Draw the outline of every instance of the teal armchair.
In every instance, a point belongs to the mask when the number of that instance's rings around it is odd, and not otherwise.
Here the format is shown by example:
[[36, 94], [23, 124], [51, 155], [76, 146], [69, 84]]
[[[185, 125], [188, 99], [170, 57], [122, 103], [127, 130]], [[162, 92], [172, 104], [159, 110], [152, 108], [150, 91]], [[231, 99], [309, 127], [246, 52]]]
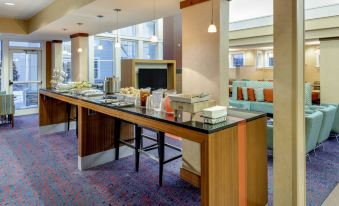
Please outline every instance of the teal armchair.
[[319, 137], [317, 143], [318, 145], [322, 145], [322, 143], [328, 139], [330, 135], [334, 122], [335, 117], [337, 109], [336, 107], [331, 105], [328, 105], [314, 106], [315, 105], [311, 106], [308, 108], [314, 111], [319, 111], [323, 113], [323, 118], [322, 125], [320, 131]]
[[2, 92], [1, 94], [0, 92], [0, 116], [3, 117], [10, 119], [11, 125], [13, 129], [14, 126], [14, 114], [15, 110], [14, 103], [14, 95], [12, 94], [6, 94]]
[[[319, 111], [310, 111], [312, 110], [305, 112], [305, 134], [306, 140], [305, 138], [306, 144], [306, 154], [307, 154], [316, 148], [320, 131], [322, 125], [323, 117], [323, 113]], [[267, 127], [267, 141], [268, 149], [273, 149], [273, 125], [268, 124]]]

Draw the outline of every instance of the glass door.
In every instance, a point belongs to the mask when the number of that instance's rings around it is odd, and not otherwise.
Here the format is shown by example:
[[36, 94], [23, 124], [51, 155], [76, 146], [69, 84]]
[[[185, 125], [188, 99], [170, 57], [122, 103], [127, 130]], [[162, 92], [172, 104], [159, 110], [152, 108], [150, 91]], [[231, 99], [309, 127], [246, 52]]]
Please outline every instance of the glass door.
[[33, 114], [38, 112], [38, 94], [41, 83], [41, 54], [39, 50], [12, 50], [11, 52], [10, 79], [9, 84], [11, 92], [14, 94], [14, 100], [16, 112], [17, 115]]

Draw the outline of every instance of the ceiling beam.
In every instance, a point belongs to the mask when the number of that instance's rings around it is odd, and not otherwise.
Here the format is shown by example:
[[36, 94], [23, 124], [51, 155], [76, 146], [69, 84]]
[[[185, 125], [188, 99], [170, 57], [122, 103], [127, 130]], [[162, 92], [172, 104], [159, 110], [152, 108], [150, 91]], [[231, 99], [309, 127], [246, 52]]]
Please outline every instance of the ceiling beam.
[[31, 33], [46, 25], [51, 23], [63, 17], [68, 14], [73, 12], [97, 0], [78, 0], [74, 1], [64, 0], [58, 0], [56, 1], [55, 1], [50, 5], [38, 13], [29, 20], [28, 34], [29, 33]]
[[0, 16], [0, 33], [17, 34], [28, 34], [28, 22], [24, 20], [13, 19], [9, 18], [1, 18]]
[[208, 1], [211, 1], [209, 0], [183, 0], [185, 1], [181, 1], [180, 4], [180, 9], [181, 9], [192, 6], [198, 4]]

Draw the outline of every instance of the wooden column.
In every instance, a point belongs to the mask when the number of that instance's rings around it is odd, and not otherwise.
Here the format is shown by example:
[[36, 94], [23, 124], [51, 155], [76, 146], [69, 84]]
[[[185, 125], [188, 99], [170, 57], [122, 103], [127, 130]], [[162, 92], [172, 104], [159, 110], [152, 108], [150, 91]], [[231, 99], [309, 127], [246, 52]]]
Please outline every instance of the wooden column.
[[[214, 23], [216, 26], [218, 31], [215, 33], [208, 33], [208, 28], [211, 23], [212, 13], [212, 1], [189, 1], [189, 4], [194, 6], [183, 7], [183, 2], [181, 6], [182, 10], [182, 62], [183, 66], [182, 83], [182, 89], [184, 93], [192, 93], [207, 92], [211, 94], [213, 98], [217, 100], [218, 104], [223, 105], [228, 105], [228, 49], [229, 6], [229, 2], [222, 0], [214, 0]], [[199, 4], [192, 5], [197, 2]]]
[[275, 206], [299, 206], [306, 205], [305, 199], [305, 181], [305, 135], [304, 112], [304, 0], [274, 0], [274, 54], [275, 58], [274, 73], [274, 146], [273, 193]]
[[49, 88], [51, 87], [51, 83], [50, 82], [52, 78], [52, 42], [48, 42], [50, 41], [46, 42], [46, 87]]
[[[88, 71], [89, 69], [88, 61], [89, 57], [89, 48], [88, 50], [89, 44], [89, 35], [85, 33], [78, 33], [70, 36], [71, 37], [72, 57], [72, 81], [88, 81], [89, 79]], [[82, 52], [77, 51], [80, 47], [82, 50]]]
[[339, 104], [339, 96], [336, 95], [339, 89], [338, 81], [339, 71], [338, 67], [339, 51], [339, 37], [335, 37], [333, 38], [328, 38], [320, 39], [320, 52], [321, 56], [320, 65], [321, 63], [320, 75], [321, 103], [334, 103]]

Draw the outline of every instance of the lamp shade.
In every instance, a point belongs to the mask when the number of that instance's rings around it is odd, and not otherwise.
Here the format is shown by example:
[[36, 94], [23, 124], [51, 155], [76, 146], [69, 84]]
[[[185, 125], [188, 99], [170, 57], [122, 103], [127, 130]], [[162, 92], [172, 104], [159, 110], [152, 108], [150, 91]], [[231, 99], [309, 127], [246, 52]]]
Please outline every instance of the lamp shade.
[[155, 35], [154, 35], [150, 38], [151, 42], [155, 43], [158, 42], [158, 37]]
[[97, 47], [97, 50], [103, 50], [103, 45], [99, 44]]
[[217, 28], [214, 24], [210, 24], [208, 28], [208, 33], [216, 33], [217, 32]]
[[121, 46], [120, 42], [116, 42], [115, 44], [115, 48], [120, 48]]

